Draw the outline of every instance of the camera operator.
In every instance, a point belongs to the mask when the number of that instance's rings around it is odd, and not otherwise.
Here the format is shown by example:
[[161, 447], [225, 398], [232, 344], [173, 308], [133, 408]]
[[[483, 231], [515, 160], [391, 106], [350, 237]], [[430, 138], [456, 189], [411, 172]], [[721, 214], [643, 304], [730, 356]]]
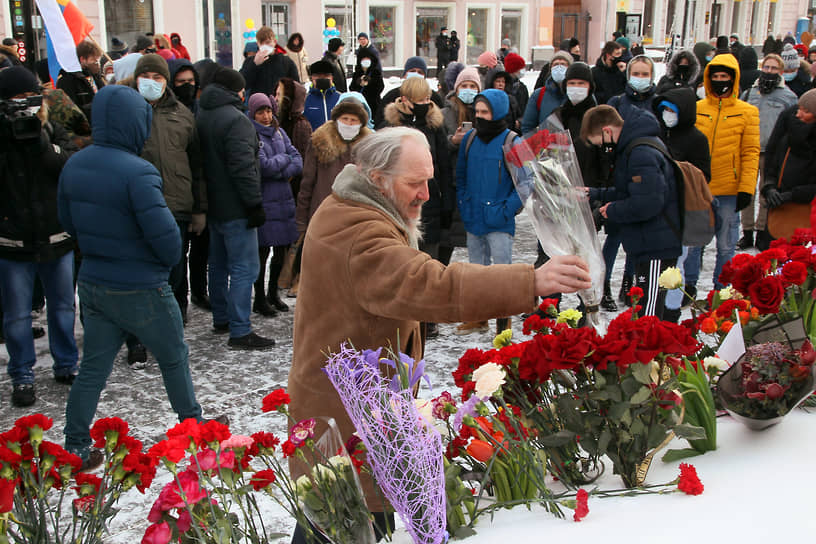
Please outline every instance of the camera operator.
[[59, 224], [57, 212], [57, 190], [59, 174], [72, 149], [64, 129], [58, 124], [49, 122], [36, 77], [24, 67], [15, 66], [0, 71], [0, 195], [0, 297], [2, 301], [3, 327], [9, 359], [7, 370], [13, 385], [11, 400], [15, 407], [31, 406], [35, 401], [34, 374], [36, 355], [32, 333], [31, 303], [35, 277], [39, 276], [44, 287], [47, 304], [48, 330], [54, 377], [57, 382], [70, 385], [77, 371], [78, 354], [74, 334], [73, 241]]

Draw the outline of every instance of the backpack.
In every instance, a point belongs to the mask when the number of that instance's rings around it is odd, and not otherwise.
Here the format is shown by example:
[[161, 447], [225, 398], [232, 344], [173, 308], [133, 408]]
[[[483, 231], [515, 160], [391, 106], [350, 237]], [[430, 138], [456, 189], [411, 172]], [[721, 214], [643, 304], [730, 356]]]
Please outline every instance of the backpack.
[[624, 152], [627, 158], [633, 148], [639, 145], [646, 145], [660, 151], [674, 168], [680, 221], [680, 225], [675, 225], [664, 210], [662, 214], [669, 226], [684, 246], [695, 247], [701, 247], [707, 245], [712, 239], [715, 233], [715, 212], [712, 204], [714, 199], [705, 176], [700, 169], [687, 161], [675, 161], [664, 147], [657, 143], [651, 138], [636, 138], [627, 147]]

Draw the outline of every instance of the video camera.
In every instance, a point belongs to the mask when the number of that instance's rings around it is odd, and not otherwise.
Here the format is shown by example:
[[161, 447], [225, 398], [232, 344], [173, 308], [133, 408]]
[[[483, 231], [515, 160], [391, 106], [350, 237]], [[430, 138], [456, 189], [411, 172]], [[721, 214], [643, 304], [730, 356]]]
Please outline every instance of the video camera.
[[4, 100], [0, 99], [0, 141], [13, 140], [21, 141], [39, 138], [41, 132], [42, 124], [37, 113], [42, 104], [43, 97], [39, 95], [29, 97]]

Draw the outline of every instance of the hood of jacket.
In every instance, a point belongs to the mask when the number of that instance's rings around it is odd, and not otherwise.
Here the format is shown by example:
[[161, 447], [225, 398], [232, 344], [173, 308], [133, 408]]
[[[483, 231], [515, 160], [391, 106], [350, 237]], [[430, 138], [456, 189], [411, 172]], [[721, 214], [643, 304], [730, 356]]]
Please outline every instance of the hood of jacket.
[[170, 73], [170, 79], [168, 82], [168, 86], [173, 87], [176, 75], [182, 68], [189, 67], [193, 72], [195, 79], [195, 84], [197, 88], [200, 87], [200, 84], [198, 72], [190, 61], [184, 58], [172, 59], [168, 62], [168, 66]]
[[710, 71], [713, 66], [724, 66], [732, 69], [735, 73], [733, 86], [731, 95], [722, 100], [736, 100], [739, 93], [739, 86], [741, 71], [736, 58], [731, 54], [719, 54], [712, 59], [706, 66], [704, 73], [704, 84], [706, 92], [706, 99], [714, 103], [718, 102], [720, 99], [714, 95], [710, 77]]
[[628, 113], [616, 146], [616, 155], [620, 156], [624, 153], [626, 148], [634, 139], [644, 137], [653, 137], [660, 138], [661, 134], [660, 126], [655, 116], [648, 112], [639, 108], [631, 108]]
[[314, 150], [317, 161], [321, 164], [330, 164], [340, 157], [350, 146], [355, 144], [363, 137], [372, 133], [371, 130], [364, 126], [360, 130], [359, 134], [349, 142], [342, 139], [337, 129], [335, 121], [328, 121], [313, 132], [311, 139], [311, 143]]
[[211, 83], [204, 90], [201, 94], [199, 104], [201, 108], [210, 110], [227, 105], [232, 105], [242, 111], [247, 110], [245, 105], [237, 93], [226, 88], [219, 84]]
[[496, 89], [486, 89], [477, 95], [476, 99], [482, 98], [486, 99], [490, 107], [492, 114], [492, 120], [498, 120], [505, 119], [509, 113], [509, 99], [505, 91]]
[[291, 111], [295, 113], [303, 113], [305, 106], [305, 102], [307, 94], [306, 87], [302, 84], [297, 83], [299, 82], [294, 82], [294, 95], [292, 98], [292, 102]]
[[[406, 119], [409, 123], [412, 116], [411, 112], [401, 103], [394, 103], [387, 105], [384, 111], [384, 118], [389, 126], [399, 126], [405, 124], [402, 119]], [[425, 124], [430, 128], [435, 130], [439, 128], [443, 125], [444, 119], [441, 109], [432, 102], [430, 102], [428, 111], [425, 118]]]
[[[291, 34], [287, 42], [286, 48], [291, 51], [297, 53], [301, 51], [303, 47], [304, 41], [302, 34], [298, 32], [294, 32], [296, 33]], [[299, 38], [299, 45], [295, 45], [294, 38]]]
[[150, 137], [152, 118], [152, 107], [138, 92], [129, 87], [121, 85], [109, 85], [104, 87], [95, 95], [92, 105], [92, 134], [94, 144], [119, 148], [140, 155], [143, 149], [145, 141]]
[[666, 68], [666, 76], [673, 80], [678, 78], [677, 68], [681, 60], [687, 59], [691, 68], [688, 80], [690, 82], [696, 81], [701, 72], [700, 63], [697, 57], [694, 53], [687, 50], [682, 50], [672, 56]]
[[179, 42], [179, 45], [183, 45], [183, 43], [180, 34], [176, 33], [171, 33], [170, 36], [171, 44], [173, 39], [174, 38], [178, 38]]
[[687, 128], [695, 125], [697, 108], [696, 107], [697, 98], [696, 93], [687, 87], [679, 87], [667, 91], [655, 97], [653, 104], [654, 113], [659, 119], [661, 115], [659, 105], [663, 100], [676, 104], [679, 110], [678, 115], [678, 123], [676, 128]]
[[705, 58], [708, 53], [714, 51], [715, 49], [710, 43], [706, 41], [707, 42], [699, 42], [695, 44], [693, 48], [693, 52], [701, 66], [705, 66], [707, 62]]
[[742, 71], [754, 70], [758, 70], [758, 56], [755, 49], [752, 47], [744, 47], [740, 53], [739, 60], [739, 66]]
[[338, 104], [346, 100], [353, 99], [360, 103], [365, 110], [368, 116], [368, 121], [367, 126], [370, 128], [374, 128], [373, 119], [373, 115], [369, 105], [367, 101], [364, 96], [360, 93], [356, 91], [347, 91], [349, 92], [342, 93], [338, 99], [337, 104]]

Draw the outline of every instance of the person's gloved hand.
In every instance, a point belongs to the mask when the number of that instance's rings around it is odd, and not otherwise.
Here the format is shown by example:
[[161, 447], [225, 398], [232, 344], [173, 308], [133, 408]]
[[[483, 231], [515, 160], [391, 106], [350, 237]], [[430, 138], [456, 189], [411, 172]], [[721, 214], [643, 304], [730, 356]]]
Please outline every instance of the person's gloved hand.
[[262, 205], [260, 204], [256, 206], [247, 210], [247, 229], [257, 228], [261, 226], [265, 223], [266, 219], [265, 213]]
[[791, 201], [792, 197], [792, 192], [781, 192], [776, 189], [772, 187], [766, 191], [766, 201], [769, 208], [775, 208], [784, 204]]
[[193, 213], [191, 223], [188, 230], [196, 235], [200, 235], [206, 227], [206, 214], [202, 213], [199, 214]]
[[736, 206], [736, 211], [739, 211], [745, 208], [751, 203], [752, 197], [751, 193], [742, 192], [737, 193]]

